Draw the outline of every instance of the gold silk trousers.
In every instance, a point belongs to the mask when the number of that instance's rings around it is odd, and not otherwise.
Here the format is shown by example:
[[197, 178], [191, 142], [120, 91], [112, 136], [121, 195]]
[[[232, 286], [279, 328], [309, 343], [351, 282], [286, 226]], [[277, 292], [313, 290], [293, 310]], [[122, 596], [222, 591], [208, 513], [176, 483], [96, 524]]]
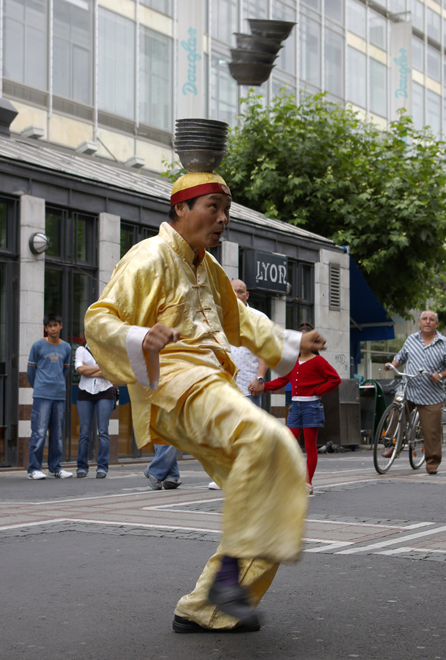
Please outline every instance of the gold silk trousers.
[[301, 551], [303, 525], [307, 507], [307, 499], [305, 483], [306, 470], [301, 451], [291, 432], [274, 418], [250, 402], [229, 379], [221, 376], [213, 376], [192, 387], [179, 401], [175, 410], [169, 413], [160, 408], [152, 407], [152, 433], [198, 459], [210, 477], [222, 487], [225, 493], [222, 542], [217, 552], [208, 562], [193, 592], [179, 600], [175, 613], [208, 628], [232, 628], [238, 621], [223, 613], [206, 599], [223, 554], [240, 558], [241, 583], [250, 591], [252, 602], [256, 605], [271, 584], [280, 561], [296, 561]]

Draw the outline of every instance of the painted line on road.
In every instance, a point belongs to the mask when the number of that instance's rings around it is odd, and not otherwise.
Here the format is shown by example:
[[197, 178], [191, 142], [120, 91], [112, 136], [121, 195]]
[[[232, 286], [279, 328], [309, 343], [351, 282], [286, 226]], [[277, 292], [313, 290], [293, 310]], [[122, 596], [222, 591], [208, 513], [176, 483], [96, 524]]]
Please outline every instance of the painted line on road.
[[394, 529], [399, 529], [408, 530], [415, 529], [421, 527], [437, 524], [432, 522], [425, 522], [415, 523], [411, 525], [406, 526], [390, 525], [369, 523], [349, 522], [314, 519], [306, 519], [306, 522], [319, 523], [326, 523], [336, 525], [343, 525], [372, 527]]
[[406, 542], [406, 541], [431, 535], [446, 531], [446, 526], [432, 529], [426, 531], [404, 536], [401, 538], [397, 538], [361, 547], [353, 548], [341, 551], [335, 554], [351, 554], [369, 551], [373, 551], [373, 550], [388, 546]]
[[58, 518], [60, 519], [55, 519], [39, 521], [35, 522], [23, 523], [0, 527], [0, 531], [4, 531], [14, 529], [19, 529], [19, 528], [35, 526], [44, 524], [49, 523], [55, 523], [64, 522], [67, 520], [64, 518]]
[[151, 524], [111, 521], [103, 521], [83, 519], [73, 518], [60, 518], [58, 519], [44, 520], [36, 522], [11, 525], [0, 527], [0, 531], [5, 531], [13, 529], [24, 528], [41, 525], [60, 523], [77, 523], [99, 525], [120, 526], [124, 526], [140, 528], [147, 528], [173, 530], [192, 531], [221, 534], [221, 530], [202, 528], [156, 524]]
[[402, 547], [394, 549], [388, 550], [375, 553], [373, 554], [386, 555], [390, 556], [400, 554], [404, 552], [412, 552], [429, 553], [433, 553], [446, 554], [446, 550], [441, 550], [429, 548], [409, 547]]

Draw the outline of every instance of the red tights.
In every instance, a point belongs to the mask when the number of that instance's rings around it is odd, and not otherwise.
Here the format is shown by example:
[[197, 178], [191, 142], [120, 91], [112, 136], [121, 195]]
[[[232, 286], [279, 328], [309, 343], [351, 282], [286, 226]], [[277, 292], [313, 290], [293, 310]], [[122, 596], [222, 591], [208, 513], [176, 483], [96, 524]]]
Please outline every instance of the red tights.
[[[307, 459], [307, 464], [308, 482], [312, 485], [312, 480], [317, 464], [318, 458], [317, 443], [318, 428], [303, 428], [304, 438], [304, 442]], [[302, 429], [298, 428], [290, 428], [297, 441], [299, 437]]]

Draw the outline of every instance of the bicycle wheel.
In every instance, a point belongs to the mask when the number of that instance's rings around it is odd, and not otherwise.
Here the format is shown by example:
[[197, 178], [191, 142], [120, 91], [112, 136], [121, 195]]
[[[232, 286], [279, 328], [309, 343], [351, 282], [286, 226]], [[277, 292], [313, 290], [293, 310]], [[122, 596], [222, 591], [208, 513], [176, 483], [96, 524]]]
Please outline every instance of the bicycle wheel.
[[396, 403], [391, 403], [383, 414], [380, 421], [375, 435], [373, 452], [374, 464], [376, 471], [380, 474], [385, 474], [389, 469], [394, 461], [398, 451], [398, 446], [401, 441], [401, 431], [400, 408]]
[[411, 436], [409, 444], [409, 460], [411, 467], [415, 470], [420, 468], [425, 461], [424, 439], [418, 412], [416, 409], [411, 414]]

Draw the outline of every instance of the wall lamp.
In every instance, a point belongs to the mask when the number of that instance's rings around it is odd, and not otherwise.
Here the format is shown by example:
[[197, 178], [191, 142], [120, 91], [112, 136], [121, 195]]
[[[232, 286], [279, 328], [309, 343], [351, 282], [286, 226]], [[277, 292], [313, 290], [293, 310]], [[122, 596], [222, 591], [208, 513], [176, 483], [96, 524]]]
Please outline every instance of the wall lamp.
[[49, 238], [42, 232], [38, 232], [33, 234], [32, 234], [29, 240], [29, 246], [32, 253], [36, 255], [44, 253], [48, 250], [50, 243]]

